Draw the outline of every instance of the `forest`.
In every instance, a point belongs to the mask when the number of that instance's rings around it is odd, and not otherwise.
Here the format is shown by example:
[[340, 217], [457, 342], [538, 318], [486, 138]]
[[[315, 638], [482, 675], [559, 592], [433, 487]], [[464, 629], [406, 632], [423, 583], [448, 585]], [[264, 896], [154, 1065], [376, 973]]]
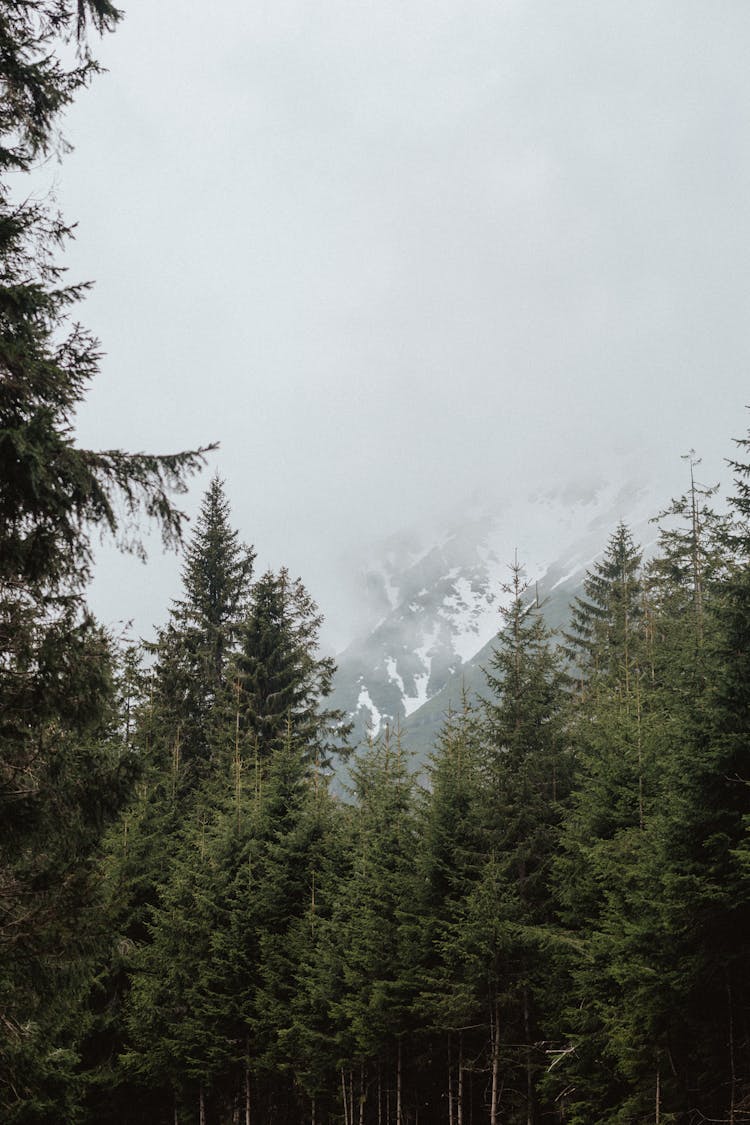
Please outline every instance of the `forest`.
[[[59, 115], [98, 72], [89, 36], [114, 30], [119, 14], [108, 0], [19, 0], [0, 9], [0, 803], [0, 1116], [5, 1123], [96, 1125], [439, 1125], [621, 1125], [750, 1121], [750, 436], [737, 439], [728, 504], [697, 482], [689, 455], [689, 488], [654, 518], [659, 543], [646, 559], [624, 523], [611, 529], [559, 636], [545, 626], [543, 602], [525, 584], [522, 560], [509, 568], [506, 604], [482, 695], [456, 700], [427, 763], [414, 763], [398, 728], [351, 747], [346, 716], [327, 705], [336, 667], [317, 645], [322, 616], [303, 582], [285, 569], [257, 574], [254, 549], [241, 541], [220, 475], [213, 474], [191, 531], [177, 503], [213, 446], [161, 456], [79, 447], [74, 414], [101, 365], [99, 343], [72, 317], [87, 287], [67, 283], [59, 258], [72, 230], [48, 203], [17, 195], [18, 180], [60, 146]], [[153, 644], [127, 645], [98, 624], [86, 602], [95, 537], [106, 530], [127, 550], [141, 552], [138, 523], [156, 523], [166, 545], [182, 549], [182, 580]]]

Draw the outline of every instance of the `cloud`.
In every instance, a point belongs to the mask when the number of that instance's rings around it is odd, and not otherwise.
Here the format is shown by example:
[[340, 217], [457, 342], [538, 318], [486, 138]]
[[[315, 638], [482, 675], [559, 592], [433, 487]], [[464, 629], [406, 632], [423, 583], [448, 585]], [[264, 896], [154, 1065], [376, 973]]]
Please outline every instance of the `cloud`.
[[70, 272], [98, 280], [83, 317], [101, 335], [108, 358], [80, 419], [81, 439], [94, 444], [165, 450], [220, 438], [219, 469], [228, 479], [236, 521], [269, 561], [298, 568], [335, 618], [334, 560], [354, 543], [441, 509], [480, 487], [491, 493], [611, 465], [620, 450], [679, 480], [679, 454], [692, 445], [717, 464], [743, 429], [750, 341], [747, 316], [750, 160], [747, 129], [750, 76], [746, 63], [750, 10], [741, 1], [722, 5], [722, 18], [701, 3], [544, 3], [346, 2], [199, 5], [133, 0], [122, 28], [101, 49], [110, 72], [76, 103], [67, 130], [77, 149], [58, 174], [63, 210], [80, 224]]

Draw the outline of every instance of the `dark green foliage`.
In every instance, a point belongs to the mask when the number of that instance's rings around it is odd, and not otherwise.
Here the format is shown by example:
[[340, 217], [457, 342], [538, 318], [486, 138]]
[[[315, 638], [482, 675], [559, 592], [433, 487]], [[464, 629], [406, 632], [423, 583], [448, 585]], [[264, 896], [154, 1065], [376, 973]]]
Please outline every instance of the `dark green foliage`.
[[196, 526], [186, 550], [182, 575], [184, 596], [173, 603], [168, 625], [161, 631], [155, 649], [153, 737], [162, 743], [162, 759], [174, 753], [178, 758], [180, 788], [189, 791], [210, 773], [211, 758], [226, 749], [226, 731], [232, 724], [228, 671], [249, 602], [254, 551], [239, 543], [238, 533], [230, 526], [229, 507], [221, 480], [215, 476], [206, 492]]
[[414, 1026], [412, 1011], [416, 992], [418, 968], [414, 957], [415, 893], [413, 861], [416, 847], [413, 786], [400, 740], [387, 731], [355, 759], [351, 772], [357, 807], [352, 821], [351, 864], [334, 913], [334, 948], [341, 972], [341, 989], [333, 1010], [339, 1030], [340, 1061], [348, 1069], [372, 1077], [379, 1071], [382, 1083], [398, 1097], [398, 1064], [403, 1061], [403, 1039]]
[[465, 698], [461, 712], [447, 714], [438, 746], [429, 765], [429, 791], [424, 794], [419, 810], [418, 884], [417, 888], [420, 925], [420, 962], [421, 986], [416, 1006], [419, 1014], [430, 1026], [455, 1030], [472, 1022], [473, 996], [466, 982], [462, 964], [457, 961], [451, 939], [467, 894], [479, 875], [484, 855], [481, 823], [476, 815], [480, 790], [477, 715]]
[[168, 544], [178, 542], [184, 517], [169, 498], [203, 462], [203, 450], [166, 456], [84, 450], [75, 445], [73, 416], [99, 366], [98, 342], [69, 316], [87, 287], [65, 284], [58, 256], [71, 230], [42, 203], [15, 201], [9, 174], [28, 171], [35, 160], [65, 146], [57, 134], [59, 114], [98, 69], [84, 37], [89, 22], [100, 32], [113, 27], [119, 14], [107, 0], [19, 2], [0, 11], [0, 317], [0, 827], [0, 1027], [0, 1113], [4, 1120], [77, 1120], [78, 1081], [75, 1074], [81, 1029], [79, 1002], [86, 990], [99, 937], [94, 862], [104, 828], [127, 796], [132, 769], [121, 740], [120, 718], [114, 710], [115, 679], [113, 647], [86, 609], [83, 592], [91, 567], [91, 532], [113, 532], [125, 546], [139, 548], [133, 522], [140, 512], [156, 519]]
[[476, 814], [482, 827], [486, 856], [480, 878], [468, 898], [460, 942], [469, 937], [468, 955], [484, 966], [484, 1011], [490, 1015], [488, 1060], [493, 1076], [492, 1102], [506, 1119], [536, 1121], [542, 1112], [537, 1082], [547, 1060], [539, 1045], [546, 1040], [559, 999], [560, 984], [550, 931], [556, 917], [550, 865], [558, 846], [561, 822], [571, 783], [571, 757], [563, 733], [564, 678], [560, 658], [554, 649], [538, 605], [528, 597], [521, 567], [516, 561], [506, 593], [511, 595], [486, 677], [490, 694], [483, 702], [481, 777], [482, 783]]
[[[93, 1056], [93, 1118], [100, 1121], [170, 1120], [239, 1120], [381, 1122], [482, 1120], [513, 1125], [668, 1122], [745, 1119], [748, 889], [743, 564], [723, 547], [727, 521], [709, 511], [703, 498], [698, 515], [679, 500], [670, 507], [658, 554], [643, 576], [626, 528], [618, 528], [577, 605], [567, 647], [579, 656], [579, 690], [575, 691], [516, 565], [483, 699], [448, 716], [424, 793], [416, 790], [399, 740], [385, 733], [351, 767], [353, 806], [329, 798], [322, 768], [331, 723], [321, 704], [329, 666], [313, 649], [318, 617], [307, 595], [284, 574], [262, 576], [210, 707], [213, 716], [205, 774], [184, 786], [188, 770], [159, 715], [170, 700], [176, 718], [192, 705], [160, 664], [156, 701], [130, 661], [132, 747], [157, 747], [152, 776], [111, 841], [111, 899], [130, 904], [101, 995], [127, 1012], [127, 1033], [93, 1013], [104, 1050]], [[700, 554], [700, 616], [696, 601], [696, 549]], [[208, 660], [199, 687], [212, 683]]]
[[140, 513], [155, 518], [168, 545], [179, 541], [184, 517], [169, 498], [202, 463], [204, 450], [166, 456], [83, 450], [74, 441], [74, 416], [101, 361], [97, 341], [69, 318], [87, 286], [66, 284], [58, 257], [72, 231], [42, 203], [15, 201], [8, 178], [63, 147], [59, 115], [98, 70], [85, 33], [111, 31], [120, 15], [108, 0], [18, 0], [0, 9], [0, 705], [0, 1117], [10, 1123], [325, 1123], [404, 1125], [421, 1122], [594, 1125], [742, 1123], [750, 1118], [750, 464], [735, 459], [731, 518], [712, 511], [689, 454], [690, 489], [663, 513], [657, 556], [645, 567], [625, 525], [619, 524], [573, 606], [565, 643], [568, 685], [537, 606], [529, 601], [516, 565], [483, 699], [448, 717], [429, 771], [430, 789], [419, 793], [399, 740], [387, 732], [354, 761], [351, 806], [330, 797], [326, 772], [347, 733], [342, 714], [326, 707], [335, 665], [317, 652], [320, 613], [301, 582], [282, 570], [251, 583], [253, 552], [241, 545], [218, 477], [210, 485], [185, 558], [182, 593], [144, 671], [136, 648], [120, 653], [85, 608], [93, 532], [112, 532], [126, 549], [141, 551], [135, 523]]
[[294, 744], [304, 747], [306, 756], [320, 767], [328, 765], [333, 754], [342, 751], [348, 730], [342, 712], [324, 709], [322, 703], [331, 692], [335, 665], [331, 658], [319, 656], [317, 649], [321, 617], [314, 602], [299, 579], [293, 581], [283, 568], [277, 576], [268, 571], [254, 584], [249, 612], [241, 631], [240, 650], [234, 671], [238, 692], [238, 705], [243, 742], [250, 756], [257, 755], [263, 761], [285, 740], [290, 723]]
[[641, 552], [633, 543], [628, 529], [622, 522], [611, 536], [602, 560], [587, 572], [583, 585], [583, 596], [575, 599], [572, 606], [569, 630], [565, 634], [565, 651], [573, 666], [571, 677], [581, 691], [594, 690], [603, 683], [610, 686], [618, 684], [629, 692], [631, 672], [638, 657], [638, 629], [642, 613], [640, 575]]
[[[63, 143], [56, 132], [60, 114], [100, 68], [90, 53], [86, 37], [87, 25], [89, 21], [99, 33], [112, 30], [122, 14], [107, 0], [78, 0], [75, 5], [63, 0], [18, 0], [5, 8], [0, 16], [0, 42], [4, 95], [0, 112], [0, 170], [4, 175], [9, 169], [27, 171], [38, 156], [48, 153]], [[67, 67], [58, 56], [61, 45], [75, 41], [77, 55], [73, 64]]]

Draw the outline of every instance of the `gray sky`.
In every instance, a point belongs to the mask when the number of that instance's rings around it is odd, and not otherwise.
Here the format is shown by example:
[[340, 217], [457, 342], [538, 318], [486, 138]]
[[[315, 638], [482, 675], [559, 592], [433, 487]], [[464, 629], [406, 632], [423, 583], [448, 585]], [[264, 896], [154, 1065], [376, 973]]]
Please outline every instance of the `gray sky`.
[[[80, 225], [68, 258], [72, 277], [97, 281], [80, 318], [101, 337], [107, 358], [80, 417], [80, 438], [88, 444], [165, 451], [220, 439], [213, 465], [226, 478], [236, 523], [267, 566], [286, 563], [304, 578], [329, 618], [331, 644], [347, 639], [334, 562], [339, 552], [479, 490], [488, 494], [592, 471], [617, 475], [621, 457], [635, 458], [681, 489], [680, 454], [695, 446], [712, 480], [747, 422], [750, 270], [750, 7], [747, 0], [644, 2], [378, 0], [373, 2], [123, 0], [127, 18], [99, 52], [109, 71], [74, 105], [65, 130], [76, 151], [53, 171], [62, 212]], [[108, 552], [95, 595], [105, 617], [135, 616], [142, 633], [177, 589], [175, 559], [117, 563]], [[207, 478], [192, 490], [195, 508]]]

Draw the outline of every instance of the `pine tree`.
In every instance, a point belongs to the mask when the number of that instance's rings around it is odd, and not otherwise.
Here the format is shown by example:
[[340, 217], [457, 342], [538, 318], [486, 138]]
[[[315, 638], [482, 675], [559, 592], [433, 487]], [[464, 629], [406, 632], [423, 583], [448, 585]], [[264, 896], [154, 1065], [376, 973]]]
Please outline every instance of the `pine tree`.
[[322, 767], [329, 765], [333, 753], [341, 753], [348, 730], [342, 712], [324, 708], [324, 701], [331, 692], [335, 665], [332, 659], [318, 655], [318, 637], [322, 619], [314, 602], [299, 579], [292, 581], [285, 568], [276, 575], [268, 571], [254, 584], [250, 610], [241, 631], [240, 650], [233, 673], [238, 686], [238, 705], [243, 742], [248, 757], [266, 761], [287, 736], [287, 729], [290, 723], [295, 744], [302, 745], [310, 763]]
[[[750, 707], [748, 645], [750, 614], [750, 535], [748, 531], [748, 465], [735, 460], [735, 494], [729, 499], [738, 520], [725, 536], [724, 574], [705, 605], [707, 645], [701, 668], [701, 688], [690, 700], [680, 699], [684, 730], [669, 759], [669, 801], [664, 811], [660, 858], [664, 870], [662, 908], [672, 943], [673, 967], [670, 977], [671, 992], [679, 1004], [670, 1046], [680, 1108], [691, 1115], [740, 1122], [746, 1117], [750, 1096], [750, 1042], [746, 1024], [750, 1001], [747, 983], [750, 972], [750, 866], [747, 862], [750, 815]], [[739, 449], [748, 449], [750, 442], [742, 438]]]
[[[74, 441], [74, 414], [99, 366], [99, 344], [69, 317], [87, 286], [65, 284], [58, 254], [72, 231], [40, 201], [16, 202], [15, 176], [29, 171], [38, 159], [66, 146], [57, 133], [59, 115], [98, 70], [87, 43], [87, 26], [111, 31], [119, 14], [108, 0], [82, 0], [75, 6], [51, 0], [21, 1], [0, 11], [0, 299], [0, 876], [3, 892], [0, 944], [3, 948], [0, 1005], [0, 1112], [8, 1122], [27, 1114], [39, 1121], [73, 1114], [73, 1076], [78, 1037], [74, 1012], [88, 969], [91, 908], [95, 899], [91, 860], [104, 827], [128, 792], [112, 708], [113, 648], [86, 608], [83, 592], [92, 566], [91, 531], [110, 531], [128, 548], [140, 549], [132, 524], [140, 511], [156, 519], [168, 544], [178, 541], [184, 516], [169, 498], [202, 463], [204, 450], [162, 457], [80, 449]], [[59, 1008], [67, 1002], [67, 1029], [61, 1025]]]
[[132, 958], [132, 989], [126, 1006], [130, 1043], [121, 1060], [125, 1073], [150, 1092], [141, 1102], [141, 1110], [153, 1114], [157, 1107], [171, 1102], [189, 1112], [196, 1106], [204, 1114], [221, 1074], [229, 1068], [234, 1051], [215, 1009], [210, 1011], [213, 936], [226, 926], [228, 866], [221, 839], [208, 839], [204, 823], [183, 834], [147, 924], [150, 939], [141, 945]]
[[450, 1121], [463, 1120], [469, 1082], [466, 1065], [474, 1043], [467, 1029], [476, 1025], [476, 1001], [472, 980], [452, 938], [464, 916], [466, 900], [482, 869], [485, 854], [477, 810], [479, 806], [479, 732], [476, 712], [464, 693], [461, 711], [447, 713], [435, 751], [428, 765], [429, 787], [419, 807], [416, 897], [418, 916], [417, 966], [420, 988], [414, 1007], [421, 1021], [436, 1037], [436, 1051], [441, 1053], [444, 1065], [437, 1071], [436, 1088], [431, 1090], [430, 1113], [437, 1113], [447, 1097]]
[[[626, 959], [619, 930], [630, 925], [636, 894], [620, 895], [623, 886], [642, 888], [641, 876], [647, 869], [647, 833], [653, 830], [663, 779], [658, 760], [658, 740], [652, 736], [658, 722], [651, 711], [651, 685], [646, 672], [648, 657], [647, 623], [640, 571], [640, 554], [622, 523], [611, 537], [603, 558], [585, 578], [584, 597], [575, 600], [564, 652], [578, 667], [573, 675], [578, 689], [569, 702], [568, 729], [575, 753], [575, 787], [562, 830], [560, 851], [554, 862], [560, 913], [569, 938], [571, 983], [568, 1000], [559, 1025], [569, 1047], [561, 1056], [555, 1073], [560, 1087], [575, 1091], [565, 1105], [572, 1121], [587, 1121], [592, 1113], [604, 1122], [611, 1107], [622, 1104], [629, 1081], [619, 1064], [614, 1026], [623, 994], [616, 978]], [[644, 930], [658, 931], [658, 924], [647, 910], [643, 913]]]
[[584, 597], [576, 597], [572, 605], [569, 631], [564, 634], [564, 649], [573, 666], [571, 677], [582, 693], [601, 684], [616, 685], [627, 693], [631, 690], [633, 667], [638, 658], [639, 621], [642, 615], [640, 569], [642, 552], [633, 544], [631, 535], [625, 524], [620, 523], [610, 538], [602, 560], [587, 572], [583, 585]]
[[223, 482], [215, 475], [204, 497], [197, 523], [186, 549], [182, 578], [184, 596], [173, 603], [168, 625], [161, 632], [155, 648], [155, 706], [163, 742], [178, 746], [182, 788], [190, 789], [211, 774], [211, 761], [232, 726], [232, 706], [228, 672], [229, 663], [235, 653], [240, 626], [248, 608], [254, 551], [240, 543], [238, 533], [231, 526]]
[[689, 463], [690, 487], [685, 494], [674, 499], [668, 507], [651, 521], [659, 525], [658, 552], [646, 568], [645, 577], [648, 653], [647, 669], [653, 681], [669, 680], [673, 686], [681, 676], [686, 698], [703, 690], [704, 664], [709, 658], [715, 640], [710, 631], [716, 627], [710, 604], [727, 576], [731, 558], [727, 545], [732, 533], [732, 516], [716, 511], [710, 504], [719, 486], [704, 487], [696, 480], [695, 471], [700, 462], [692, 449], [684, 458]]
[[381, 1114], [387, 1098], [392, 1100], [397, 1121], [404, 1122], [407, 1068], [411, 1061], [408, 1036], [414, 1025], [412, 1011], [417, 988], [413, 941], [415, 903], [413, 858], [416, 850], [413, 785], [399, 736], [393, 739], [388, 731], [356, 758], [351, 770], [356, 806], [354, 818], [350, 877], [342, 887], [336, 913], [336, 955], [340, 961], [343, 985], [340, 1002], [333, 1008], [340, 1031], [342, 1097], [345, 1090], [353, 1104], [356, 1085], [362, 1098], [372, 1089]]
[[537, 1078], [548, 1062], [537, 1046], [545, 1037], [544, 1028], [556, 999], [554, 961], [550, 954], [546, 929], [554, 919], [551, 860], [557, 849], [562, 811], [570, 790], [571, 760], [563, 738], [564, 673], [538, 603], [530, 598], [518, 560], [511, 566], [510, 602], [502, 612], [503, 624], [485, 674], [490, 695], [483, 701], [484, 769], [484, 806], [480, 813], [491, 861], [490, 866], [500, 880], [501, 910], [507, 925], [505, 940], [505, 981], [498, 985], [496, 1020], [496, 1056], [504, 1039], [524, 1046], [504, 1050], [507, 1070], [503, 1077], [509, 1100], [515, 1096], [517, 1119], [531, 1123], [539, 1119]]

